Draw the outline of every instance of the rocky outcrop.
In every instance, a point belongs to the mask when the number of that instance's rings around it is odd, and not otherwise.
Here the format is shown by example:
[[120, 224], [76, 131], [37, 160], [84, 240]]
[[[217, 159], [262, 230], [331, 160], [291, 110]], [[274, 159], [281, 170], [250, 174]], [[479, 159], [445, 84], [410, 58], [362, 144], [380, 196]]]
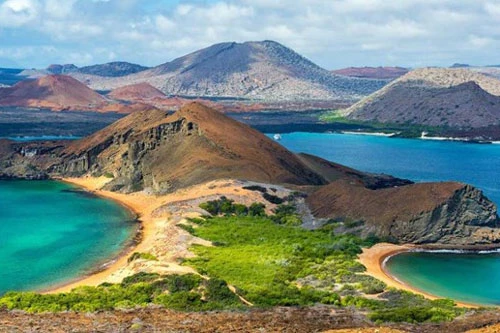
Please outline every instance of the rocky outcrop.
[[61, 141], [42, 142], [17, 143], [7, 140], [0, 140], [0, 179], [21, 179], [38, 180], [50, 178], [51, 169], [61, 161], [58, 157], [59, 152], [63, 149], [66, 143]]
[[307, 200], [315, 217], [326, 219], [332, 219], [345, 222], [338, 227], [344, 231], [350, 231], [358, 233], [363, 236], [374, 235], [382, 239], [403, 243], [458, 245], [479, 245], [495, 243], [500, 243], [500, 223], [496, 206], [484, 196], [481, 191], [471, 186], [458, 183], [425, 183], [375, 190], [340, 180], [324, 187], [312, 194]]

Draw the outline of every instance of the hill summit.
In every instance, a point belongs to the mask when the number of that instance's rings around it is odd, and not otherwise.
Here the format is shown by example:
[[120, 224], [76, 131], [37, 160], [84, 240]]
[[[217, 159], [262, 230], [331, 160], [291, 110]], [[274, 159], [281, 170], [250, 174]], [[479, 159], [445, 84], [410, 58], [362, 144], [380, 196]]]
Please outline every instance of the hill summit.
[[301, 185], [311, 184], [315, 185], [326, 184], [324, 178], [312, 171], [295, 155], [257, 131], [197, 102], [192, 102], [173, 114], [158, 110], [136, 112], [120, 120], [108, 127], [84, 139], [73, 143], [66, 148], [62, 155], [63, 163], [59, 169], [60, 173], [78, 176], [87, 173], [112, 173], [115, 178], [108, 186], [114, 190], [131, 191], [143, 188], [151, 188], [156, 192], [169, 191], [215, 179], [227, 178], [251, 180], [269, 183], [287, 183]]
[[358, 120], [390, 123], [424, 125], [468, 129], [500, 125], [500, 80], [475, 72], [465, 69], [449, 69], [425, 68], [413, 71], [392, 82], [387, 86], [357, 103], [347, 110], [348, 118]]
[[320, 67], [291, 49], [274, 41], [261, 41], [240, 43], [232, 42], [216, 44], [181, 57], [153, 68], [120, 78], [109, 78], [82, 76], [74, 76], [89, 83], [93, 89], [110, 90], [133, 83], [147, 82], [169, 95], [239, 97], [272, 100], [358, 99], [386, 85], [387, 80], [370, 80], [336, 75]]
[[46, 108], [57, 110], [70, 109], [87, 109], [96, 108], [106, 102], [105, 98], [79, 81], [69, 76], [63, 75], [48, 75], [35, 80], [28, 80], [22, 81], [11, 87], [0, 90], [0, 105], [11, 106]]

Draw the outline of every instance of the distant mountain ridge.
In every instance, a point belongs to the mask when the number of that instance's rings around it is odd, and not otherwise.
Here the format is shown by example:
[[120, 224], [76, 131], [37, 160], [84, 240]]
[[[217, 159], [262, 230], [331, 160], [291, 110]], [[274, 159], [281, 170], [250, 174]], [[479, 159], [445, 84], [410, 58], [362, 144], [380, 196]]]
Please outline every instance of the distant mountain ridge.
[[466, 69], [449, 69], [425, 68], [415, 70], [396, 80], [387, 86], [350, 107], [346, 112], [350, 119], [388, 123], [426, 125], [468, 129], [500, 125], [500, 80]]
[[409, 72], [409, 69], [401, 67], [349, 67], [341, 69], [333, 70], [332, 69], [332, 73], [346, 76], [362, 78], [383, 79], [391, 80], [396, 79]]
[[71, 74], [76, 78], [87, 84], [94, 89], [103, 90], [111, 90], [127, 85], [145, 82], [150, 84], [168, 95], [204, 96], [217, 97], [239, 97], [255, 99], [278, 100], [324, 100], [331, 99], [356, 100], [386, 85], [387, 80], [375, 80], [347, 77], [333, 74], [290, 49], [274, 41], [238, 43], [233, 42], [216, 44], [147, 70], [117, 78], [106, 78], [79, 73]]
[[126, 62], [111, 62], [109, 63], [102, 64], [80, 67], [80, 68], [72, 64], [60, 65], [55, 64], [50, 66], [45, 70], [49, 73], [54, 74], [72, 74], [77, 73], [93, 75], [105, 77], [120, 77], [140, 72], [149, 68], [144, 66], [143, 66]]

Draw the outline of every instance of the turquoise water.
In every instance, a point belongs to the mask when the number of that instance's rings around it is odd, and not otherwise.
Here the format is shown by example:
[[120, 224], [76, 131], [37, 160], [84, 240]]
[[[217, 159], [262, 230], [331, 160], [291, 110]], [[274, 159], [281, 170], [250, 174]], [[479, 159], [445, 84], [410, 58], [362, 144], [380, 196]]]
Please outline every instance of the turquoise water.
[[314, 133], [303, 133], [283, 134], [280, 143], [292, 151], [310, 153], [338, 163], [343, 164], [364, 171], [379, 173], [384, 173], [419, 182], [424, 181], [443, 181], [452, 180], [472, 184], [483, 190], [490, 199], [500, 205], [500, 145], [492, 144], [479, 144], [422, 140], [414, 139], [403, 139], [361, 135]]
[[[305, 152], [364, 171], [388, 174], [417, 181], [438, 181], [453, 180], [472, 184], [483, 190], [490, 199], [500, 205], [500, 145], [418, 140], [342, 134], [298, 133], [282, 134], [280, 143], [295, 152]], [[443, 297], [447, 297], [465, 302], [492, 305], [500, 305], [500, 254], [404, 253], [391, 258], [387, 264], [388, 271], [400, 280], [421, 290]]]
[[407, 284], [437, 296], [449, 298], [459, 301], [477, 304], [492, 305], [500, 305], [500, 254], [462, 254], [440, 253], [411, 252], [397, 255], [389, 259], [386, 265], [386, 269], [399, 280]]
[[73, 186], [53, 181], [0, 181], [0, 294], [10, 290], [36, 290], [46, 288], [87, 274], [119, 253], [130, 239], [136, 228], [133, 214], [116, 203], [93, 196], [85, 192], [76, 191]]

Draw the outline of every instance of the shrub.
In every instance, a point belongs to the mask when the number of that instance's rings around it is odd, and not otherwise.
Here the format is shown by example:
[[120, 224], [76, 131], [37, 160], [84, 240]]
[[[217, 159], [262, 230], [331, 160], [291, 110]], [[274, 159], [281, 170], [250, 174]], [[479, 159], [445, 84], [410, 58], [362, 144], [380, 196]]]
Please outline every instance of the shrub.
[[370, 319], [377, 322], [405, 322], [409, 323], [434, 322], [451, 321], [456, 315], [455, 311], [441, 308], [425, 306], [421, 306], [419, 307], [407, 307], [387, 309], [380, 309], [368, 315]]
[[202, 280], [200, 276], [193, 274], [186, 274], [184, 275], [170, 275], [164, 278], [163, 280], [166, 284], [169, 292], [174, 293], [182, 291], [190, 291], [199, 286]]
[[160, 276], [159, 274], [155, 273], [149, 273], [141, 272], [134, 275], [127, 277], [123, 279], [121, 285], [125, 287], [134, 284], [144, 282], [151, 282], [157, 280]]
[[129, 263], [135, 260], [140, 259], [155, 261], [158, 261], [158, 258], [152, 254], [150, 253], [148, 253], [134, 252], [127, 260]]
[[239, 299], [228, 287], [227, 283], [223, 280], [215, 278], [212, 278], [205, 282], [206, 292], [206, 300], [209, 301], [225, 305], [238, 304], [240, 303]]
[[277, 224], [291, 226], [298, 226], [302, 224], [302, 221], [299, 216], [296, 212], [296, 206], [291, 204], [281, 205], [277, 206], [274, 210], [275, 215], [271, 216], [272, 221]]
[[248, 207], [242, 204], [234, 204], [233, 207], [234, 214], [238, 216], [247, 216], [249, 211]]
[[284, 201], [283, 199], [275, 195], [270, 194], [266, 192], [267, 193], [263, 193], [263, 198], [269, 202], [274, 204], [278, 204], [278, 205], [283, 203]]
[[253, 185], [249, 186], [245, 186], [242, 188], [248, 190], [253, 191], [257, 191], [262, 193], [266, 193], [267, 192], [267, 188], [260, 186], [256, 185]]
[[163, 294], [156, 297], [154, 303], [162, 305], [167, 308], [182, 311], [198, 311], [202, 309], [203, 304], [201, 298], [201, 296], [197, 293], [186, 291], [176, 292], [178, 293], [168, 294]]
[[195, 232], [195, 230], [193, 226], [181, 223], [177, 224], [178, 227], [186, 231], [191, 234], [194, 234]]
[[248, 215], [251, 216], [264, 216], [266, 215], [265, 210], [265, 205], [261, 203], [252, 203], [249, 208], [248, 211]]

